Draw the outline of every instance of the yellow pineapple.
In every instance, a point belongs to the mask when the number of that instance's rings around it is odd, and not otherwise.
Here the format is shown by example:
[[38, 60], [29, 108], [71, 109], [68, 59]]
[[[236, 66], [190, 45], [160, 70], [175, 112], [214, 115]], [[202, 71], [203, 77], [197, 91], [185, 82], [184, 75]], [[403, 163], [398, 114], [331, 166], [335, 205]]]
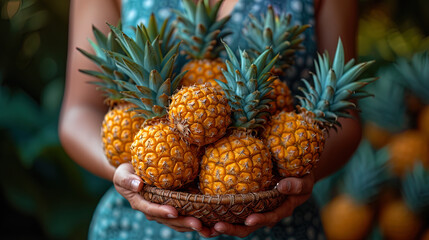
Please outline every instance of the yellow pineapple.
[[260, 54], [268, 48], [271, 47], [274, 55], [279, 54], [279, 58], [271, 71], [275, 75], [279, 77], [272, 85], [273, 89], [270, 93], [269, 98], [275, 100], [270, 103], [270, 113], [273, 115], [283, 110], [288, 111], [293, 111], [293, 98], [290, 90], [286, 83], [286, 71], [294, 62], [295, 54], [297, 50], [303, 49], [302, 43], [304, 39], [300, 36], [310, 25], [291, 25], [291, 16], [284, 13], [280, 15], [275, 13], [273, 7], [269, 4], [266, 14], [262, 15], [258, 18], [250, 14], [249, 17], [249, 23], [243, 33], [249, 45], [249, 54], [254, 57]]
[[218, 12], [224, 0], [218, 1], [214, 6], [210, 6], [209, 0], [200, 0], [196, 3], [192, 0], [183, 0], [184, 12], [175, 11], [177, 15], [178, 26], [177, 37], [183, 41], [183, 53], [192, 60], [182, 67], [182, 72], [187, 71], [181, 83], [182, 86], [191, 86], [197, 84], [209, 83], [213, 86], [217, 86], [215, 79], [226, 81], [221, 71], [226, 66], [218, 56], [223, 46], [220, 43], [220, 39], [231, 33], [223, 30], [224, 26], [230, 18], [229, 15], [217, 21]]
[[[95, 63], [99, 67], [100, 71], [84, 70], [79, 71], [102, 80], [90, 83], [97, 85], [99, 90], [103, 91], [106, 97], [105, 102], [109, 107], [102, 123], [101, 134], [104, 152], [106, 157], [110, 164], [116, 167], [125, 162], [130, 162], [131, 158], [130, 147], [134, 136], [138, 131], [143, 121], [141, 118], [132, 118], [136, 114], [129, 110], [136, 106], [122, 100], [123, 96], [122, 92], [123, 88], [114, 82], [114, 80], [120, 80], [129, 81], [129, 77], [123, 72], [118, 69], [113, 60], [108, 57], [104, 51], [113, 51], [123, 53], [117, 42], [113, 39], [112, 32], [109, 32], [107, 36], [102, 33], [94, 26], [93, 31], [96, 41], [89, 40], [95, 54], [92, 54], [82, 49], [78, 48], [79, 51]], [[119, 24], [118, 28], [122, 27]]]
[[370, 232], [375, 215], [375, 210], [371, 204], [380, 192], [382, 184], [388, 180], [386, 164], [388, 157], [387, 152], [383, 150], [376, 152], [372, 149], [370, 143], [364, 140], [361, 143], [355, 154], [345, 168], [345, 172], [343, 184], [338, 195], [322, 208], [321, 213], [322, 221], [326, 235], [328, 239], [351, 239], [366, 239]]
[[420, 219], [408, 208], [403, 200], [399, 199], [391, 202], [384, 205], [381, 210], [379, 218], [379, 225], [383, 235], [386, 239], [390, 239], [394, 240], [415, 239], [420, 230], [422, 223]]
[[256, 137], [257, 129], [266, 124], [270, 99], [266, 98], [267, 93], [271, 90], [270, 84], [274, 81], [269, 71], [275, 62], [278, 56], [273, 59], [268, 57], [272, 50], [268, 49], [253, 61], [245, 51], [240, 51], [240, 62], [229, 47], [225, 44], [229, 59], [226, 63], [228, 70], [222, 70], [228, 83], [218, 82], [224, 91], [232, 110], [232, 130], [225, 136], [216, 142], [207, 146], [201, 163], [200, 182], [200, 190], [205, 194], [213, 195], [218, 194], [242, 194], [266, 190], [272, 182], [272, 165], [271, 156], [268, 149], [261, 140]]
[[197, 154], [193, 148], [180, 138], [182, 137], [171, 127], [169, 122], [165, 119], [157, 119], [159, 120], [150, 121], [144, 125], [140, 131], [135, 136], [134, 141], [131, 147], [132, 159], [132, 163], [137, 175], [141, 176], [146, 184], [164, 189], [177, 189], [194, 180], [198, 176], [199, 161], [197, 158]]
[[424, 169], [421, 162], [415, 162], [413, 169], [408, 170], [401, 182], [401, 190], [402, 198], [398, 198], [386, 204], [383, 204], [379, 216], [379, 225], [383, 236], [387, 239], [416, 239], [422, 228], [423, 224], [422, 217], [427, 216], [427, 211], [429, 208], [429, 171]]
[[270, 115], [274, 115], [282, 111], [290, 112], [294, 109], [293, 106], [293, 98], [290, 90], [286, 83], [277, 79], [271, 84], [273, 89], [269, 92], [268, 97], [269, 98], [273, 100], [273, 101], [269, 103], [270, 105]]
[[321, 215], [325, 233], [328, 239], [334, 239], [338, 240], [342, 239], [346, 240], [350, 240], [357, 239], [355, 240], [363, 239], [367, 236], [368, 232], [371, 228], [374, 215], [374, 210], [370, 205], [358, 203], [350, 197], [346, 195], [338, 195], [322, 209]]
[[[179, 47], [179, 43], [175, 44], [169, 51], [164, 54], [161, 48], [159, 35], [152, 40], [142, 32], [137, 33], [136, 41], [130, 38], [117, 28], [110, 26], [124, 51], [126, 55], [108, 51], [110, 57], [114, 60], [118, 68], [132, 77], [132, 83], [124, 81], [115, 81], [127, 90], [122, 92], [125, 96], [124, 100], [137, 106], [133, 109], [136, 118], [141, 117], [146, 120], [143, 126], [135, 136], [131, 148], [132, 164], [137, 174], [149, 185], [165, 189], [177, 189], [194, 180], [198, 174], [198, 160], [196, 156], [196, 150], [182, 140], [180, 136], [167, 120], [167, 108], [170, 98], [177, 87], [184, 73], [173, 77], [173, 70]], [[136, 30], [141, 31], [142, 27]]]
[[231, 122], [231, 109], [225, 96], [221, 91], [219, 91], [214, 87], [208, 84], [203, 84], [201, 85], [196, 85], [183, 88], [172, 96], [172, 100], [168, 112], [170, 121], [174, 124], [177, 129], [187, 142], [201, 146], [206, 145], [214, 142], [223, 136]]
[[409, 170], [413, 167], [416, 161], [422, 161], [425, 166], [429, 166], [429, 142], [425, 135], [420, 132], [416, 130], [409, 129], [392, 137], [392, 138], [388, 145], [388, 148], [390, 152], [390, 159], [389, 159], [392, 169], [393, 173], [397, 176], [402, 177]]
[[102, 141], [105, 154], [110, 163], [111, 164], [116, 167], [123, 163], [131, 161], [131, 155], [130, 148], [134, 137], [140, 129], [141, 126], [144, 121], [144, 118], [133, 118], [137, 113], [130, 110], [136, 107], [134, 106], [136, 105], [121, 101], [112, 107], [105, 116], [102, 125]]
[[338, 117], [352, 117], [346, 112], [356, 107], [352, 100], [358, 98], [369, 96], [361, 88], [371, 82], [376, 78], [358, 79], [359, 75], [368, 68], [370, 62], [361, 63], [355, 66], [353, 59], [344, 65], [344, 51], [340, 40], [339, 42], [335, 57], [331, 67], [327, 53], [319, 57], [319, 64], [316, 63], [316, 72], [313, 76], [314, 86], [304, 80], [307, 89], [303, 89], [304, 97], [299, 96], [300, 104], [297, 112], [282, 112], [272, 117], [271, 122], [266, 126], [266, 130], [263, 135], [267, 145], [271, 152], [280, 175], [284, 177], [292, 176], [299, 177], [309, 173], [312, 168], [318, 163], [324, 147], [324, 143], [326, 138], [325, 134], [329, 127], [334, 127], [338, 124]]
[[225, 81], [225, 79], [221, 71], [222, 68], [225, 68], [225, 64], [223, 63], [221, 59], [217, 58], [213, 60], [207, 59], [197, 59], [193, 60], [186, 64], [182, 67], [182, 71], [188, 71], [181, 83], [182, 86], [189, 86], [203, 84], [208, 83], [218, 88], [219, 89], [218, 85], [214, 79], [219, 79]]
[[369, 140], [374, 147], [374, 148], [379, 149], [387, 145], [394, 134], [382, 126], [380, 126], [377, 124], [370, 121], [369, 121], [364, 124], [363, 132], [363, 136]]

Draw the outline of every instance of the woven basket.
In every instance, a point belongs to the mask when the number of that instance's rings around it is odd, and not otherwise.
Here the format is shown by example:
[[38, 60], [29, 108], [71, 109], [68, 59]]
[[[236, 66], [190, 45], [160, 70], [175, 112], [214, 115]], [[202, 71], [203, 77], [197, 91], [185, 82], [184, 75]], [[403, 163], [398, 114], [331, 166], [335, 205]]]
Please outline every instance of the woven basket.
[[206, 226], [211, 227], [216, 223], [221, 221], [236, 224], [243, 224], [245, 220], [250, 214], [255, 213], [267, 212], [276, 208], [286, 199], [286, 195], [282, 194], [275, 188], [271, 190], [256, 193], [242, 194], [210, 195], [196, 194], [162, 189], [145, 185], [141, 193], [143, 198], [154, 203], [174, 206], [182, 216], [192, 216], [198, 218]]

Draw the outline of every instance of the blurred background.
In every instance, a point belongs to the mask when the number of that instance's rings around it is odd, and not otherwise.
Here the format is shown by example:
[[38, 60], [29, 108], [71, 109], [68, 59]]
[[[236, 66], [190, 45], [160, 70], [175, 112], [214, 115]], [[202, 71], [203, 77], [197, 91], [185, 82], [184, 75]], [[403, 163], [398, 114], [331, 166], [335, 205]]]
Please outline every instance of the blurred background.
[[[428, 143], [411, 139], [410, 135], [420, 132], [419, 118], [425, 106], [429, 101], [428, 83], [420, 82], [423, 76], [429, 82], [429, 60], [426, 55], [415, 55], [429, 48], [429, 0], [360, 0], [359, 60], [376, 59], [371, 71], [384, 79], [370, 89], [378, 97], [361, 102], [362, 106], [369, 106], [362, 114], [365, 138], [352, 160], [342, 171], [318, 184], [315, 189], [316, 197], [322, 208], [323, 219], [329, 236], [349, 236], [345, 239], [402, 239], [413, 239], [429, 239], [428, 222], [424, 214], [429, 203], [428, 172], [421, 166], [429, 164]], [[85, 239], [91, 216], [99, 199], [111, 184], [90, 174], [76, 165], [66, 154], [60, 144], [57, 133], [58, 118], [65, 79], [69, 0], [0, 0], [0, 114], [1, 204], [2, 208], [0, 234], [1, 239]], [[396, 154], [415, 156], [403, 171], [391, 166], [394, 144], [405, 146], [404, 140], [397, 140], [401, 134], [415, 144]], [[388, 203], [396, 203], [400, 210], [391, 207], [392, 211], [382, 210]], [[413, 76], [412, 81], [393, 80], [408, 74]], [[337, 233], [332, 229], [344, 229], [345, 233]], [[347, 225], [364, 227], [348, 229]], [[337, 222], [342, 222], [345, 226], [340, 228]], [[401, 163], [408, 160], [398, 157]], [[352, 199], [352, 204], [343, 199]], [[391, 219], [397, 222], [382, 222]]]

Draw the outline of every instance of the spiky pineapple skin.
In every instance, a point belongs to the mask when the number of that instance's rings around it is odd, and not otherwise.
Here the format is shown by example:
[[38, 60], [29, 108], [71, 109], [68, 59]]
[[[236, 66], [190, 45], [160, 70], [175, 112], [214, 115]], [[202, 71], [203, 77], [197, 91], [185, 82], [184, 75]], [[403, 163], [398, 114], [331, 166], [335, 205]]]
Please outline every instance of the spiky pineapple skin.
[[311, 117], [311, 113], [305, 112], [298, 113], [294, 112], [281, 112], [272, 118], [270, 123], [266, 127], [266, 129], [263, 134], [263, 137], [272, 155], [279, 174], [283, 177], [301, 177], [308, 173], [318, 162], [323, 151], [325, 140], [325, 134], [324, 132]]
[[115, 104], [106, 114], [103, 120], [101, 132], [102, 142], [105, 155], [111, 165], [117, 168], [120, 164], [132, 161], [131, 160], [131, 155], [130, 148], [134, 137], [139, 131], [144, 119], [140, 118], [132, 118], [137, 113], [129, 110], [136, 105], [124, 102]]
[[321, 210], [322, 221], [326, 235], [328, 239], [347, 239], [354, 240], [365, 239], [371, 229], [371, 225], [374, 215], [374, 210], [369, 205], [363, 204], [359, 204], [350, 197], [344, 194], [337, 196]]
[[213, 195], [220, 194], [244, 194], [252, 192], [257, 192], [265, 190], [270, 186], [272, 178], [272, 163], [269, 151], [261, 140], [246, 133], [242, 132], [235, 132], [226, 136], [215, 143], [207, 147], [201, 163], [200, 179], [200, 189], [203, 194]]
[[267, 103], [271, 106], [269, 111], [271, 115], [274, 115], [280, 112], [280, 111], [284, 111], [288, 112], [293, 110], [293, 98], [291, 92], [289, 88], [285, 82], [283, 82], [277, 78], [278, 79], [274, 80], [271, 87], [273, 88], [269, 93], [268, 98], [274, 100], [269, 103]]
[[205, 84], [203, 85], [196, 85], [183, 88], [172, 96], [172, 100], [168, 112], [170, 121], [176, 126], [178, 131], [183, 135], [184, 139], [190, 143], [200, 146], [206, 145], [212, 143], [221, 138], [225, 134], [228, 127], [231, 123], [231, 108], [226, 98], [223, 93], [212, 86]]
[[181, 86], [189, 86], [201, 84], [208, 83], [220, 90], [220, 86], [216, 83], [215, 79], [219, 80], [223, 82], [226, 82], [225, 78], [221, 70], [226, 68], [225, 63], [220, 59], [196, 59], [192, 60], [183, 66], [182, 72], [188, 71], [184, 76], [181, 82]]
[[408, 170], [412, 169], [415, 162], [420, 160], [425, 166], [429, 166], [429, 143], [426, 137], [422, 133], [415, 130], [408, 130], [394, 136], [390, 142], [388, 147], [390, 154], [390, 158], [389, 160], [391, 164], [393, 173], [397, 176], [402, 177]]
[[149, 123], [140, 130], [135, 137], [131, 147], [132, 160], [132, 164], [135, 170], [136, 174], [140, 176], [146, 184], [164, 189], [174, 190], [179, 188], [192, 181], [198, 176], [199, 162], [193, 149], [185, 142], [181, 139], [179, 134], [173, 131], [169, 123], [162, 121], [161, 122]]

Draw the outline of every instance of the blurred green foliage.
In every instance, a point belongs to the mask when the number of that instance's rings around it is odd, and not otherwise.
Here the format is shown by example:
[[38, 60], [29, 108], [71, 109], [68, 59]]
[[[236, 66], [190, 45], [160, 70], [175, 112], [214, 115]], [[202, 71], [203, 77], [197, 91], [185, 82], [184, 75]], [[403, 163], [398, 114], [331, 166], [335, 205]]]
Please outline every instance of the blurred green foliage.
[[[2, 215], [1, 236], [14, 239], [24, 238], [39, 239], [85, 239], [92, 213], [99, 199], [110, 184], [90, 174], [79, 167], [66, 155], [59, 142], [57, 131], [58, 118], [64, 85], [67, 49], [68, 12], [69, 0], [0, 0], [0, 77], [0, 158], [2, 162], [0, 169], [1, 190], [2, 202], [8, 210]], [[429, 48], [429, 1], [425, 0], [360, 0], [361, 24], [359, 35], [359, 57], [363, 59], [376, 59], [379, 66], [390, 62], [398, 56], [407, 56], [418, 50]], [[29, 230], [28, 224], [32, 224], [33, 232], [24, 233]]]
[[[110, 184], [84, 171], [69, 158], [60, 145], [57, 131], [58, 119], [64, 85], [67, 48], [68, 16], [68, 1], [48, 0], [0, 0], [0, 28], [3, 36], [0, 41], [0, 158], [3, 164], [0, 171], [2, 202], [8, 202], [9, 214], [2, 215], [2, 235], [17, 239], [28, 235], [33, 239], [85, 239], [92, 213], [98, 200]], [[20, 222], [24, 224], [29, 221], [27, 217], [38, 222], [40, 230], [36, 229], [32, 232], [18, 226], [11, 226], [12, 223]], [[23, 214], [13, 214], [15, 211]]]

